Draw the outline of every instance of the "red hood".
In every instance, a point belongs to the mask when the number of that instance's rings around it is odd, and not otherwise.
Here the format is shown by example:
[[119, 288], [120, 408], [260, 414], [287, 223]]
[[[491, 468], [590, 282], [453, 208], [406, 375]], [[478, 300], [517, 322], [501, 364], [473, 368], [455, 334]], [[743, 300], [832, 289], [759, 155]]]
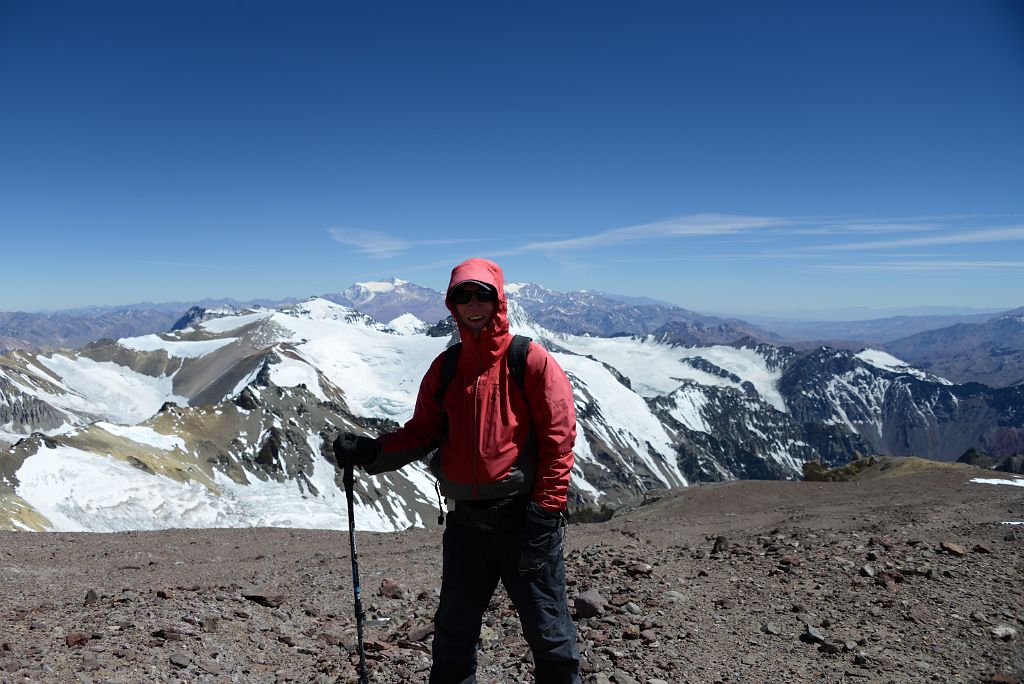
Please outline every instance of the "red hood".
[[[501, 358], [511, 339], [507, 314], [507, 302], [504, 286], [504, 278], [502, 270], [496, 263], [482, 258], [471, 258], [453, 268], [446, 296], [445, 303], [458, 325], [463, 344], [475, 347], [479, 344], [482, 351], [493, 359]], [[468, 329], [463, 326], [450, 299], [450, 295], [455, 288], [466, 281], [476, 281], [493, 287], [497, 293], [496, 309], [489, 325], [481, 331], [479, 338], [474, 339]]]

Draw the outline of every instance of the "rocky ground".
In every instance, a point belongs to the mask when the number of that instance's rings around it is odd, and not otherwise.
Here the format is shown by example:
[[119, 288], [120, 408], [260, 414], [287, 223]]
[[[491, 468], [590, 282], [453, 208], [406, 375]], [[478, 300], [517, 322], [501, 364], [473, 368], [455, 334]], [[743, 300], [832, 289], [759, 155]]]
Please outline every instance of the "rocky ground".
[[[1024, 520], [1024, 487], [968, 483], [982, 472], [966, 467], [913, 462], [873, 467], [851, 482], [739, 482], [686, 489], [603, 523], [572, 525], [567, 553], [568, 590], [577, 618], [585, 681], [617, 684], [783, 682], [1020, 682], [1024, 674], [1024, 543], [1024, 528], [1003, 523]], [[253, 529], [110, 534], [0, 533], [0, 682], [355, 682], [351, 579], [347, 532]], [[389, 535], [362, 533], [358, 536], [364, 601], [371, 618], [366, 634], [371, 682], [425, 682], [429, 665], [430, 621], [438, 599], [440, 529], [436, 528]], [[486, 617], [481, 640], [481, 682], [530, 682], [531, 665], [509, 600], [499, 590]]]

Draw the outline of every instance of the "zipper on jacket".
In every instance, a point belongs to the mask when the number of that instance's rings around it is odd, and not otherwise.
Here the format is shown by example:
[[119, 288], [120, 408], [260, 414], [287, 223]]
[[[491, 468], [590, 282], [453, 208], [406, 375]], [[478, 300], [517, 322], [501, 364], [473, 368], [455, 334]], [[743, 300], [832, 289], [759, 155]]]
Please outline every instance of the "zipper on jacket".
[[478, 462], [482, 458], [481, 447], [481, 435], [479, 393], [479, 389], [483, 374], [481, 352], [478, 345], [477, 352], [477, 374], [474, 384], [473, 396], [475, 437], [476, 441], [475, 449], [476, 453], [472, 459], [472, 473], [473, 495], [473, 499], [479, 499]]

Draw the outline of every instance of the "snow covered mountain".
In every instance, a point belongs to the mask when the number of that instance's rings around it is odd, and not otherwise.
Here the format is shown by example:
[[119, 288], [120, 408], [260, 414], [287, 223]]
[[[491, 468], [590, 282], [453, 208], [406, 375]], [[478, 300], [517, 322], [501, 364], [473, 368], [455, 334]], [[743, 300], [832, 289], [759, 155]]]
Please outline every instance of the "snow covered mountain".
[[346, 289], [342, 293], [324, 295], [324, 299], [356, 309], [380, 321], [391, 321], [405, 314], [411, 314], [421, 321], [433, 324], [449, 315], [442, 293], [398, 278], [392, 278], [387, 280], [357, 283]]
[[618, 297], [597, 292], [582, 290], [562, 293], [534, 284], [511, 283], [507, 287], [508, 295], [519, 303], [540, 325], [556, 331], [603, 336], [656, 333], [667, 337], [678, 336], [678, 342], [693, 344], [707, 344], [730, 343], [743, 338], [759, 341], [779, 341], [777, 335], [737, 319], [725, 319], [693, 312], [674, 305]]
[[[10, 445], [0, 453], [0, 526], [17, 529], [98, 530], [261, 525], [346, 528], [344, 495], [328, 458], [331, 438], [343, 429], [379, 435], [410, 417], [419, 381], [432, 359], [451, 341], [451, 325], [431, 329], [406, 316], [387, 326], [349, 307], [316, 298], [290, 308], [196, 313], [189, 324], [169, 333], [96, 342], [79, 350], [53, 353], [17, 352], [0, 357], [0, 440]], [[576, 512], [616, 506], [692, 482], [747, 477], [797, 477], [808, 459], [839, 465], [858, 453], [918, 454], [953, 461], [968, 448], [1011, 443], [1013, 434], [1024, 433], [1024, 387], [994, 390], [978, 385], [956, 385], [908, 366], [883, 352], [851, 353], [824, 348], [805, 353], [765, 344], [687, 346], [663, 334], [604, 338], [549, 331], [513, 301], [509, 316], [514, 331], [527, 334], [551, 350], [573, 383], [579, 427], [570, 503]], [[433, 481], [422, 464], [412, 464], [401, 472], [358, 479], [356, 523], [362, 529], [391, 530], [426, 524], [437, 514]]]

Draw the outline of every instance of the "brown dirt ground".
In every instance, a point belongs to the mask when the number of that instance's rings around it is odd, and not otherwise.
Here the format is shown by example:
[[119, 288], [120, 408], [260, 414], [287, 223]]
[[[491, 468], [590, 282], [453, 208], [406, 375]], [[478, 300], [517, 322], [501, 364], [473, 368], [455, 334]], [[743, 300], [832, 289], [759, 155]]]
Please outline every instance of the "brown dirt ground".
[[[736, 482], [683, 489], [604, 523], [571, 526], [566, 556], [570, 599], [595, 588], [608, 603], [602, 615], [578, 621], [584, 681], [616, 684], [674, 682], [1013, 682], [1024, 676], [1024, 557], [1024, 527], [1003, 524], [1024, 519], [1024, 487], [969, 483], [971, 476], [994, 476], [972, 468], [905, 460], [895, 467], [883, 463], [850, 482]], [[351, 572], [346, 531], [247, 529], [104, 534], [0, 533], [0, 682], [354, 682]], [[429, 664], [429, 627], [439, 585], [440, 528], [386, 534], [358, 534], [364, 602], [372, 619], [367, 629], [371, 682], [424, 682]], [[529, 682], [530, 663], [513, 608], [499, 589], [481, 631], [480, 682]], [[385, 579], [394, 580], [405, 595], [389, 599], [377, 591]], [[711, 553], [719, 536], [724, 548]]]

